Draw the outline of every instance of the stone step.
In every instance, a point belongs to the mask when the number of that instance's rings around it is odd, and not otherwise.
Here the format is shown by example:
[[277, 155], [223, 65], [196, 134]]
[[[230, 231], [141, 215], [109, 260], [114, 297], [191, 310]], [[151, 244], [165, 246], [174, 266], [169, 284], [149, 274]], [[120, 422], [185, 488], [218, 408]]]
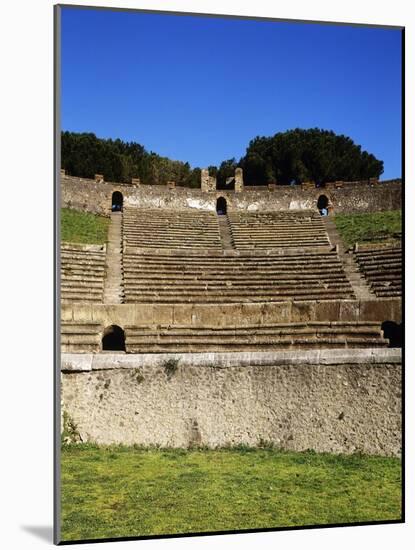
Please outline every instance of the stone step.
[[388, 347], [389, 341], [378, 338], [372, 339], [345, 339], [337, 338], [295, 339], [291, 339], [276, 341], [268, 343], [247, 343], [234, 341], [233, 343], [224, 343], [220, 340], [216, 342], [210, 343], [203, 342], [197, 343], [193, 341], [189, 343], [184, 342], [182, 343], [177, 342], [169, 344], [164, 342], [163, 343], [131, 344], [126, 339], [126, 348], [128, 353], [194, 353], [196, 348], [197, 352], [242, 351], [253, 351], [304, 349], [326, 349], [359, 348]]
[[[125, 293], [125, 303], [139, 303], [150, 304], [154, 303], [163, 304], [190, 304], [195, 303], [206, 304], [229, 303], [262, 303], [266, 302], [279, 303], [289, 300], [293, 300], [312, 301], [316, 300], [323, 301], [330, 301], [338, 299], [354, 299], [355, 295], [350, 292], [328, 292], [326, 293], [316, 294], [312, 293], [299, 296], [299, 295], [292, 293], [273, 295], [268, 295], [264, 294], [260, 295], [237, 296], [229, 295], [215, 295], [209, 294], [190, 296], [187, 294], [176, 296], [160, 295], [155, 293], [150, 295], [142, 293], [132, 294]], [[392, 292], [388, 294], [384, 293], [385, 297], [387, 295], [394, 296]]]
[[[241, 283], [213, 282], [208, 283], [203, 281], [197, 282], [179, 283], [181, 282], [174, 283], [163, 281], [149, 283], [145, 281], [142, 282], [125, 280], [124, 287], [127, 292], [131, 292], [144, 290], [157, 292], [164, 291], [185, 292], [195, 290], [203, 291], [204, 290], [213, 292], [222, 290], [227, 291], [244, 292], [245, 294], [250, 291], [271, 291], [278, 292], [288, 290], [292, 291], [296, 289], [300, 290], [329, 289], [344, 289], [351, 290], [351, 286], [349, 281], [322, 284], [318, 281], [305, 283], [291, 282], [280, 283], [279, 281], [266, 283], [250, 282]], [[378, 286], [385, 287], [385, 283]]]
[[172, 284], [192, 282], [202, 282], [212, 284], [255, 284], [263, 282], [275, 283], [288, 282], [296, 283], [319, 282], [323, 284], [334, 282], [349, 282], [343, 273], [334, 273], [330, 275], [313, 275], [307, 274], [302, 276], [301, 273], [287, 274], [276, 273], [275, 275], [265, 273], [257, 275], [250, 275], [249, 273], [235, 274], [226, 273], [226, 279], [220, 280], [220, 274], [198, 272], [197, 274], [192, 274], [177, 272], [164, 272], [156, 273], [134, 270], [127, 269], [124, 274], [124, 278], [126, 282], [151, 283], [159, 283]]

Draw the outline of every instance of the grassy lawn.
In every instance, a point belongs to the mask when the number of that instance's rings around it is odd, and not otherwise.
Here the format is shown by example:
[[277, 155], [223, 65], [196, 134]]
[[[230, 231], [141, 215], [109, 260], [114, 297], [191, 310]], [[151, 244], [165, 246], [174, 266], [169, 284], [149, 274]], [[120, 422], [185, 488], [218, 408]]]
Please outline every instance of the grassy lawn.
[[83, 444], [64, 446], [62, 452], [62, 539], [67, 540], [223, 530], [233, 530], [401, 519], [401, 464], [399, 459], [355, 455], [346, 456], [305, 452], [301, 453], [283, 452], [269, 449], [177, 450], [148, 450], [131, 447], [101, 447]]
[[105, 217], [72, 209], [61, 208], [61, 240], [69, 242], [87, 244], [104, 244], [107, 239], [107, 234], [109, 223], [109, 219]]
[[385, 242], [392, 240], [400, 239], [402, 229], [401, 210], [359, 214], [337, 214], [334, 219], [338, 230], [345, 244], [351, 245], [357, 242]]

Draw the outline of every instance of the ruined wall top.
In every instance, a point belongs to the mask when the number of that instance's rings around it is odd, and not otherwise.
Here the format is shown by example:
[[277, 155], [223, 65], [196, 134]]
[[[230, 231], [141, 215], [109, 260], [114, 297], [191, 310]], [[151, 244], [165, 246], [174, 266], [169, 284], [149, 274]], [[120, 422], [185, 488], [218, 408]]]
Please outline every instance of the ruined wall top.
[[141, 208], [162, 208], [179, 210], [190, 208], [215, 211], [217, 198], [221, 196], [226, 199], [228, 211], [235, 209], [250, 211], [266, 211], [315, 209], [318, 198], [322, 195], [326, 195], [333, 211], [339, 213], [345, 213], [395, 210], [401, 208], [402, 188], [400, 180], [373, 183], [367, 182], [335, 182], [320, 188], [299, 185], [293, 186], [244, 186], [241, 172], [235, 174], [235, 190], [216, 190], [216, 179], [209, 176], [208, 171], [203, 170], [204, 188], [196, 189], [177, 186], [173, 181], [165, 185], [145, 185], [137, 180], [129, 184], [74, 177], [61, 173], [60, 178], [61, 203], [63, 207], [79, 209], [106, 215], [110, 213], [112, 194], [116, 190], [122, 193], [125, 205]]

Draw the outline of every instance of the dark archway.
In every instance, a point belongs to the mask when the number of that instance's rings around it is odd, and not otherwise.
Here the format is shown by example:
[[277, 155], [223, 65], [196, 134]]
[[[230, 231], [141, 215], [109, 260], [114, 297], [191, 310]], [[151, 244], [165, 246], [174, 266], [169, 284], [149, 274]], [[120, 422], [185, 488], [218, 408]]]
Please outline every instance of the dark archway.
[[389, 339], [389, 348], [402, 348], [402, 336], [403, 338], [402, 330], [402, 324], [398, 324], [392, 321], [386, 321], [382, 323], [381, 328], [384, 334], [384, 338]]
[[122, 211], [123, 207], [123, 196], [121, 192], [117, 191], [116, 191], [112, 194], [111, 209], [113, 212], [118, 211]]
[[320, 195], [317, 201], [317, 207], [321, 215], [328, 215], [328, 207], [329, 201], [326, 195]]
[[111, 325], [104, 330], [102, 341], [102, 351], [125, 351], [125, 334], [122, 328], [116, 325]]
[[226, 215], [227, 213], [227, 203], [225, 198], [224, 197], [220, 197], [217, 199], [216, 210], [217, 214], [220, 215]]

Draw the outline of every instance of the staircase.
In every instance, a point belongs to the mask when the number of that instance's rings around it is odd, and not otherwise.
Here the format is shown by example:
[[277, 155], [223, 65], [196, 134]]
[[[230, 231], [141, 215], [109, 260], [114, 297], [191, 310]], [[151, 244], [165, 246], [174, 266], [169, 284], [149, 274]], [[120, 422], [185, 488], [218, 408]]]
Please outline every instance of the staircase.
[[325, 216], [322, 219], [324, 224], [332, 246], [336, 246], [337, 244], [339, 258], [342, 263], [345, 273], [351, 284], [357, 300], [376, 299], [376, 295], [371, 290], [365, 278], [361, 273], [351, 250], [347, 251], [337, 230], [333, 217]]
[[222, 246], [224, 250], [234, 250], [235, 248], [232, 236], [229, 219], [227, 214], [222, 215], [218, 215], [218, 220], [219, 230]]
[[122, 254], [122, 212], [111, 212], [111, 220], [108, 233], [108, 237], [106, 257], [106, 268], [104, 286], [104, 304], [120, 304], [124, 302], [123, 281]]

